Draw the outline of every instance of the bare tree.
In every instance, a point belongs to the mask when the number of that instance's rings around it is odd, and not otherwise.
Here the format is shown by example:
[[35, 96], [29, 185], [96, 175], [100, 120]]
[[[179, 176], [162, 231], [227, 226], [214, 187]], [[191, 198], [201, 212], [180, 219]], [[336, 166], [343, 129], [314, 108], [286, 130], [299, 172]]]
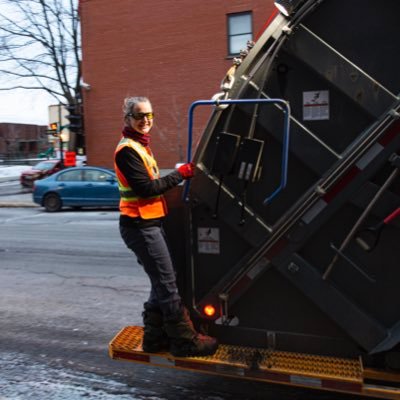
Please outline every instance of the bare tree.
[[78, 0], [0, 0], [0, 90], [10, 90], [19, 88], [44, 90], [56, 98], [58, 102], [71, 105], [76, 104], [80, 96], [81, 62], [80, 29], [78, 9]]

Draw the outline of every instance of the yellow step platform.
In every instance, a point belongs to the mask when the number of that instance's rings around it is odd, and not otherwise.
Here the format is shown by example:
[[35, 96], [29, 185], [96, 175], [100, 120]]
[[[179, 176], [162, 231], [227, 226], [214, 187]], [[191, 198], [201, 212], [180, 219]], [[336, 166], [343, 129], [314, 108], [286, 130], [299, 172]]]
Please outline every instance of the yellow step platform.
[[390, 387], [380, 387], [364, 384], [364, 371], [360, 360], [295, 353], [229, 345], [220, 345], [215, 355], [206, 357], [175, 357], [168, 353], [147, 353], [142, 350], [143, 327], [129, 326], [122, 329], [112, 340], [109, 345], [109, 352], [111, 359], [124, 360], [154, 365], [214, 374], [231, 377], [235, 377], [303, 387], [391, 399], [400, 399], [400, 390]]

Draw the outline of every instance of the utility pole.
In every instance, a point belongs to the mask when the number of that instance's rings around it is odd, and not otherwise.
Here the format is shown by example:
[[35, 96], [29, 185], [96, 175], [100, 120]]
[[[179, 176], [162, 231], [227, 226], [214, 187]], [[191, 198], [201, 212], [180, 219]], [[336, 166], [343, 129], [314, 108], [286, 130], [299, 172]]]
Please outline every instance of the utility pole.
[[60, 154], [60, 158], [61, 168], [64, 168], [64, 164], [63, 145], [63, 141], [61, 133], [62, 128], [64, 128], [61, 125], [61, 107], [64, 106], [60, 103], [59, 102], [58, 111], [58, 116], [57, 135], [59, 140]]

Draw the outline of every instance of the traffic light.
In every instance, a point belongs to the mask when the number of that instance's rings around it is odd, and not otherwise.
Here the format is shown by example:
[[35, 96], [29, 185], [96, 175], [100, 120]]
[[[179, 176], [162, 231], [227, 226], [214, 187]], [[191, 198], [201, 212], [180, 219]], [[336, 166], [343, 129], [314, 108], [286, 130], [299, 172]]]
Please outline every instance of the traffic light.
[[65, 109], [70, 113], [64, 117], [70, 121], [69, 125], [64, 126], [69, 129], [70, 132], [73, 132], [78, 134], [82, 134], [83, 128], [83, 116], [81, 112], [80, 107], [79, 105], [69, 104], [71, 105], [67, 105], [66, 104]]
[[50, 134], [54, 136], [58, 136], [59, 131], [58, 124], [59, 123], [54, 122], [49, 124], [49, 129], [47, 129], [47, 134]]

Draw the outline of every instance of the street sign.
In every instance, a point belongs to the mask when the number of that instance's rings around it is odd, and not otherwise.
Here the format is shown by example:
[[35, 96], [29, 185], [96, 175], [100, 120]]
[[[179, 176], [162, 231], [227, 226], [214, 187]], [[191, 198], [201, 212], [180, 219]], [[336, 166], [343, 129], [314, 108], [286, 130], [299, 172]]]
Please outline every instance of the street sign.
[[72, 151], [66, 151], [65, 154], [64, 162], [64, 166], [69, 167], [77, 166], [76, 165], [76, 153]]

